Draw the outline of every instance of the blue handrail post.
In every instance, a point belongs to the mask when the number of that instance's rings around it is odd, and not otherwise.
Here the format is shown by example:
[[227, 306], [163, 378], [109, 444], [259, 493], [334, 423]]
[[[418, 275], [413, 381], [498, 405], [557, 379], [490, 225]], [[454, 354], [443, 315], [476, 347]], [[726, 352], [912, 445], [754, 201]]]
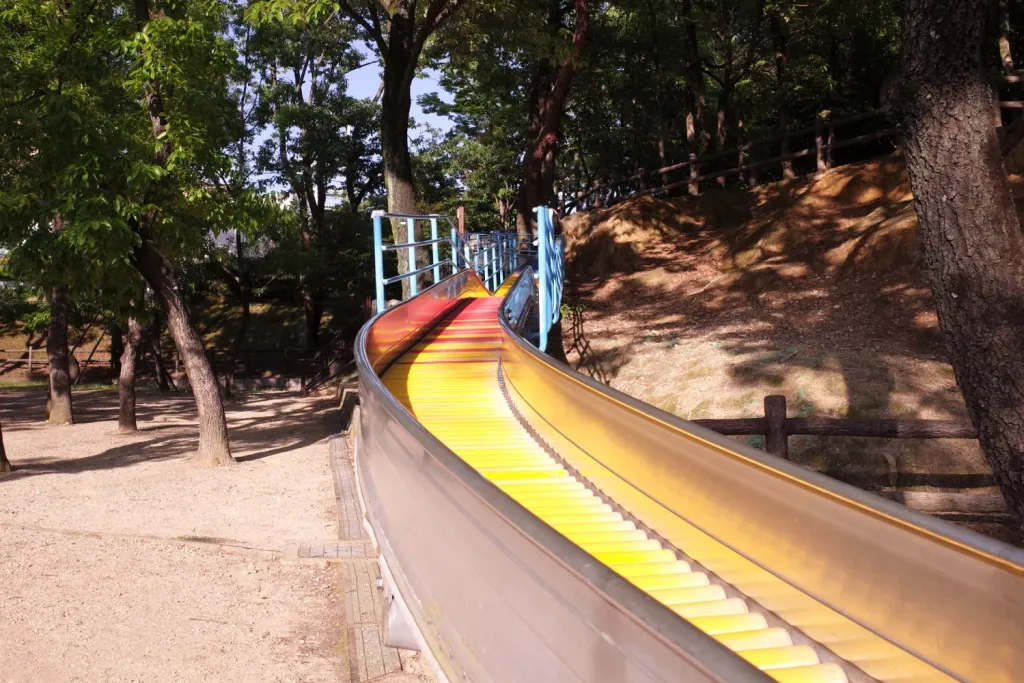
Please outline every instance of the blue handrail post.
[[438, 264], [440, 260], [438, 237], [438, 225], [437, 218], [430, 218], [431, 232], [431, 240], [433, 240], [432, 249], [432, 262], [434, 266], [433, 271], [433, 281], [436, 285], [440, 280], [440, 267]]
[[378, 314], [383, 311], [385, 307], [384, 291], [382, 221], [382, 217], [385, 212], [381, 210], [377, 210], [372, 213], [373, 229], [374, 259], [375, 276], [377, 307]]
[[487, 245], [484, 249], [483, 255], [484, 263], [484, 275], [483, 280], [486, 286], [491, 290], [492, 279], [491, 275], [492, 267], [492, 263], [490, 258], [491, 252], [490, 239], [488, 239], [486, 243]]
[[457, 232], [456, 228], [452, 225], [450, 232], [451, 251], [452, 257], [452, 263], [451, 265], [453, 274], [459, 270], [458, 261], [460, 252], [458, 247]]
[[547, 285], [550, 276], [549, 272], [549, 247], [547, 238], [549, 217], [547, 208], [542, 206], [534, 209], [537, 215], [538, 239], [538, 262], [539, 334], [538, 347], [541, 352], [545, 352], [546, 348], [551, 315], [551, 306], [550, 295]]
[[473, 265], [474, 271], [478, 276], [481, 274], [480, 263], [480, 245], [479, 234], [474, 234], [473, 237], [474, 246], [473, 253]]
[[[415, 219], [407, 218], [407, 242], [411, 244], [416, 242], [415, 229]], [[408, 272], [416, 271], [417, 267], [415, 255], [415, 246], [408, 246]], [[417, 276], [413, 276], [409, 278], [410, 284], [410, 296], [415, 296], [418, 292]]]

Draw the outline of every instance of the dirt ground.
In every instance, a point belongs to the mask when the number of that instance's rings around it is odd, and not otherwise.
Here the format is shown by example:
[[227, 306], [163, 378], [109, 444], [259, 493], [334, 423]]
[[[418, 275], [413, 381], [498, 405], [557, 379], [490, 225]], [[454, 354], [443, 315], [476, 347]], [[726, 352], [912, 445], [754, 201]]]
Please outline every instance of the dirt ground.
[[[915, 214], [901, 158], [893, 157], [747, 190], [710, 191], [697, 198], [638, 198], [607, 209], [574, 214], [562, 221], [567, 240], [567, 279], [563, 310], [563, 340], [571, 365], [599, 380], [686, 419], [761, 417], [764, 395], [784, 394], [792, 417], [969, 419], [946, 355], [924, 267]], [[789, 445], [794, 461], [865, 488], [880, 488], [896, 481], [899, 487], [995, 493], [993, 476], [975, 440], [889, 440], [858, 438], [792, 437]], [[1019, 209], [1024, 209], [1024, 181], [1013, 179]], [[762, 437], [747, 437], [751, 445], [764, 446]]]
[[341, 626], [339, 576], [334, 568], [280, 564], [277, 554], [287, 541], [337, 538], [334, 494], [328, 458], [329, 413], [316, 401], [283, 394], [256, 394], [228, 403], [227, 410], [237, 467], [210, 469], [194, 467], [187, 458], [196, 445], [193, 404], [187, 397], [140, 396], [138, 435], [116, 435], [116, 393], [86, 392], [76, 394], [77, 426], [47, 426], [38, 422], [44, 397], [38, 393], [2, 392], [0, 412], [8, 454], [17, 472], [0, 479], [0, 681], [341, 681], [337, 648]]

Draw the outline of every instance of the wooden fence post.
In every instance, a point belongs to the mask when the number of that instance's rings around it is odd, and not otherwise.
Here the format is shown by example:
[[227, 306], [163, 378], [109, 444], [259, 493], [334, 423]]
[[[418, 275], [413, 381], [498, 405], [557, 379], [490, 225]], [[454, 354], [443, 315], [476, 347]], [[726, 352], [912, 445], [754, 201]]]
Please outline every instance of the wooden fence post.
[[828, 130], [828, 138], [826, 148], [826, 168], [830, 169], [834, 166], [833, 151], [833, 147], [835, 143], [835, 126], [830, 126]]
[[699, 174], [699, 167], [696, 162], [697, 156], [693, 151], [689, 155], [689, 178], [688, 191], [691, 196], [699, 196], [699, 184], [698, 180]]
[[756, 141], [750, 141], [747, 146], [747, 153], [748, 163], [750, 167], [747, 175], [749, 186], [753, 188], [758, 186], [758, 180], [756, 162], [756, 155], [754, 154], [756, 147]]
[[646, 189], [645, 176], [645, 171], [642, 167], [637, 170], [638, 179], [637, 180], [637, 185], [638, 191], [643, 191]]
[[30, 344], [28, 347], [28, 376], [31, 377], [33, 370], [33, 348]]
[[825, 155], [825, 142], [822, 133], [822, 127], [820, 119], [816, 119], [815, 124], [816, 165], [817, 171], [822, 172], [827, 169], [827, 165]]
[[789, 459], [786, 417], [787, 408], [785, 395], [769, 395], [764, 398], [765, 421], [767, 427], [766, 431], [765, 450], [769, 453], [785, 459]]

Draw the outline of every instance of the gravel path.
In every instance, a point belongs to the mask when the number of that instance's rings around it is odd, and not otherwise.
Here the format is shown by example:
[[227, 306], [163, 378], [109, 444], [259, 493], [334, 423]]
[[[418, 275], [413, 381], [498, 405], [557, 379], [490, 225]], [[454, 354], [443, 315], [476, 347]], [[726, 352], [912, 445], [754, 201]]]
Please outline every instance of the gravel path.
[[339, 661], [341, 587], [336, 568], [282, 565], [276, 555], [288, 539], [315, 540], [337, 537], [324, 405], [282, 394], [257, 394], [227, 405], [237, 468], [198, 469], [187, 460], [196, 443], [193, 408], [188, 398], [140, 396], [140, 433], [129, 437], [116, 435], [116, 396], [104, 391], [75, 396], [80, 425], [55, 428], [28, 421], [39, 416], [39, 394], [0, 393], [0, 411], [8, 453], [18, 472], [0, 479], [0, 683], [67, 681], [339, 681]]

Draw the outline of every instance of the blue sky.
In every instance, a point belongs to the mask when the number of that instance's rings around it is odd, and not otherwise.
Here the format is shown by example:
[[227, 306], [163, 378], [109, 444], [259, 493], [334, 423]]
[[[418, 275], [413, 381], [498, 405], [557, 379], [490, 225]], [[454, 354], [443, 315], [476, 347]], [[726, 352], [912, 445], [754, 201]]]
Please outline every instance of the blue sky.
[[[412, 86], [412, 107], [411, 116], [416, 122], [428, 124], [445, 132], [451, 128], [451, 122], [448, 118], [424, 113], [417, 103], [418, 96], [430, 93], [438, 93], [443, 101], [452, 102], [452, 96], [440, 86], [436, 72], [427, 69], [423, 78], [414, 79]], [[379, 87], [381, 79], [381, 70], [376, 62], [348, 74], [348, 94], [353, 97], [362, 98], [372, 98], [376, 93]], [[373, 55], [364, 44], [358, 44], [357, 48], [364, 54], [364, 61], [372, 59]]]

